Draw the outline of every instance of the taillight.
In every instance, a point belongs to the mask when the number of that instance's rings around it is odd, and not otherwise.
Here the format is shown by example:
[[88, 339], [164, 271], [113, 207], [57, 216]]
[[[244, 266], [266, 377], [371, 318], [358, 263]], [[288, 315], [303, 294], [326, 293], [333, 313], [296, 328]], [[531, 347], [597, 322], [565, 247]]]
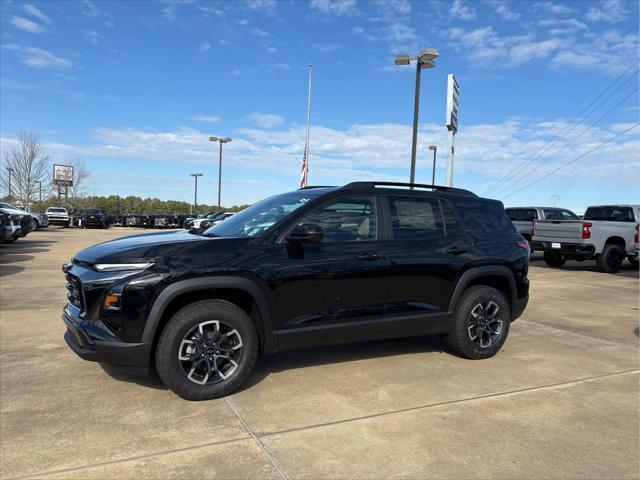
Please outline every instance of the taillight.
[[590, 228], [592, 227], [592, 223], [588, 222], [583, 222], [582, 229], [582, 239], [590, 239], [591, 237], [591, 233]]
[[535, 236], [535, 222], [536, 221], [532, 222], [532, 236]]
[[524, 241], [519, 241], [515, 242], [517, 243], [519, 247], [525, 249], [529, 249], [529, 245], [528, 242]]
[[639, 240], [639, 236], [640, 224], [636, 223], [635, 225], [634, 242], [635, 243], [640, 243]]

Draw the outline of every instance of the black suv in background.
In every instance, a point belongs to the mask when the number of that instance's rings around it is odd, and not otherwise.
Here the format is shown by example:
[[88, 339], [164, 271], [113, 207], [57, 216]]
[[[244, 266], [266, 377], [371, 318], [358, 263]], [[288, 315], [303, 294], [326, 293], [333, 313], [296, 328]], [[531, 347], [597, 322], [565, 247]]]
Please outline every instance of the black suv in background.
[[108, 227], [108, 217], [102, 213], [100, 209], [94, 208], [89, 208], [81, 212], [78, 218], [79, 224], [82, 228], [88, 228], [92, 227], [99, 228], [103, 228]]
[[267, 198], [199, 235], [184, 231], [134, 235], [100, 244], [81, 251], [63, 268], [68, 282], [68, 300], [62, 317], [68, 328], [64, 339], [81, 358], [145, 370], [153, 365], [166, 385], [185, 399], [209, 399], [233, 393], [245, 383], [259, 354], [319, 345], [421, 335], [446, 334], [455, 353], [475, 360], [494, 356], [505, 342], [511, 322], [521, 315], [528, 301], [528, 245], [509, 221], [500, 202], [481, 198], [465, 190], [444, 187], [388, 183], [358, 182], [341, 187], [311, 187]]

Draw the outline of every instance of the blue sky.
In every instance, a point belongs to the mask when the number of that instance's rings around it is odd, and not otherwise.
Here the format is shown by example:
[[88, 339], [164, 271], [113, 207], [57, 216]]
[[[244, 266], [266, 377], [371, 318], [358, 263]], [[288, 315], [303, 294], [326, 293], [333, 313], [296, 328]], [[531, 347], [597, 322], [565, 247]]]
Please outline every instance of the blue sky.
[[217, 193], [217, 148], [207, 140], [209, 135], [230, 136], [223, 164], [223, 205], [252, 202], [270, 194], [297, 188], [304, 142], [308, 63], [314, 63], [309, 183], [335, 184], [372, 179], [406, 181], [409, 175], [414, 69], [393, 66], [394, 53], [416, 54], [423, 47], [438, 48], [437, 68], [423, 72], [422, 81], [417, 181], [431, 181], [431, 144], [438, 145], [438, 184], [445, 181], [447, 134], [444, 124], [447, 74], [454, 73], [461, 87], [459, 131], [456, 140], [456, 185], [502, 200], [507, 204], [556, 204], [582, 211], [588, 203], [638, 202], [640, 189], [640, 127], [634, 128], [597, 151], [556, 172], [550, 173], [638, 122], [638, 2], [619, 0], [565, 2], [484, 0], [468, 1], [255, 0], [228, 2], [178, 0], [156, 1], [4, 1], [1, 5], [0, 82], [2, 99], [0, 132], [3, 150], [11, 146], [19, 129], [37, 132], [55, 163], [82, 161], [92, 172], [86, 193], [151, 196], [191, 201], [193, 185], [188, 173], [203, 172], [199, 201], [213, 203]]

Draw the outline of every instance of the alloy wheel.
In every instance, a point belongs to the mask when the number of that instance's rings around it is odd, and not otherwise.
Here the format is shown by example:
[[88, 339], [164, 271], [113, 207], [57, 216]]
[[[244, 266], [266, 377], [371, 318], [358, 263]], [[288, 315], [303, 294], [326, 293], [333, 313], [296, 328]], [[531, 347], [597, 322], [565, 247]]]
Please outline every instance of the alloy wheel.
[[238, 330], [221, 321], [211, 320], [200, 323], [191, 329], [184, 337], [180, 344], [178, 351], [178, 359], [188, 380], [200, 385], [212, 385], [228, 379], [238, 368], [242, 358], [243, 350], [243, 342]]
[[503, 320], [499, 319], [500, 309], [498, 304], [492, 301], [480, 302], [473, 307], [470, 314], [468, 333], [470, 340], [483, 349], [488, 348], [500, 337], [503, 327]]

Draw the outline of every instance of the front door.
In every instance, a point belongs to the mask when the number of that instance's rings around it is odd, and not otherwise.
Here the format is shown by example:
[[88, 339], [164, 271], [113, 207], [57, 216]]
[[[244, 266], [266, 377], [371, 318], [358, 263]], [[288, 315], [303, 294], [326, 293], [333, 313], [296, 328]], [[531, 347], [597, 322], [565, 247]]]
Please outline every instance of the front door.
[[327, 201], [307, 214], [295, 224], [308, 223], [319, 225], [323, 233], [322, 241], [315, 243], [280, 244], [282, 261], [278, 261], [279, 266], [275, 274], [277, 285], [276, 292], [279, 344], [280, 349], [381, 338], [380, 320], [384, 313], [387, 292], [385, 276], [389, 262], [380, 254], [381, 236], [380, 230], [381, 218], [377, 196], [346, 196]]

